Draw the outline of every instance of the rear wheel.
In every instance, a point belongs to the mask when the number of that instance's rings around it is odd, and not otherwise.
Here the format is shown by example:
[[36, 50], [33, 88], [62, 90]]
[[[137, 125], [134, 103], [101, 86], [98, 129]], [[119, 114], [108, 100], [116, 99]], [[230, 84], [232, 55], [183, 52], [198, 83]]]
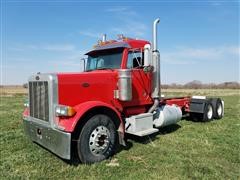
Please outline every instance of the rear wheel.
[[220, 98], [214, 98], [216, 99], [212, 99], [213, 109], [213, 118], [217, 119], [221, 119], [223, 116], [223, 106], [222, 102]]
[[117, 140], [117, 135], [116, 128], [111, 118], [103, 114], [97, 114], [89, 119], [83, 127], [78, 139], [77, 147], [79, 159], [81, 160], [81, 162], [89, 164], [90, 163], [98, 162], [108, 158], [114, 154], [116, 148]]
[[213, 106], [211, 102], [212, 101], [207, 101], [205, 105], [204, 111], [202, 115], [202, 121], [205, 122], [211, 121], [213, 118]]

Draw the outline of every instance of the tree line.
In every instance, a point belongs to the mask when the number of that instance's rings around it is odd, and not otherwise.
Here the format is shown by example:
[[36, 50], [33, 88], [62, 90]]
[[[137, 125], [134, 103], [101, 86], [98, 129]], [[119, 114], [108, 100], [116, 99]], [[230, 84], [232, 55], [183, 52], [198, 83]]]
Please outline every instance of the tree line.
[[179, 84], [175, 83], [169, 84], [163, 84], [160, 86], [164, 89], [240, 89], [240, 83], [238, 82], [230, 82], [216, 83], [202, 83], [201, 81], [195, 80], [190, 82], [189, 82], [185, 84]]

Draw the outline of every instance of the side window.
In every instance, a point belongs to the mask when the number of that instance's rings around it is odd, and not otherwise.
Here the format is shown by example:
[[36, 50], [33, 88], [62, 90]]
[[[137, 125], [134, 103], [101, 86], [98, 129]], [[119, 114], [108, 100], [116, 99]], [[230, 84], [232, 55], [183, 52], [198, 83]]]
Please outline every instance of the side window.
[[129, 51], [128, 55], [127, 68], [139, 68], [143, 67], [144, 61], [143, 56], [143, 52], [142, 52], [138, 50], [136, 51], [132, 50], [134, 51]]

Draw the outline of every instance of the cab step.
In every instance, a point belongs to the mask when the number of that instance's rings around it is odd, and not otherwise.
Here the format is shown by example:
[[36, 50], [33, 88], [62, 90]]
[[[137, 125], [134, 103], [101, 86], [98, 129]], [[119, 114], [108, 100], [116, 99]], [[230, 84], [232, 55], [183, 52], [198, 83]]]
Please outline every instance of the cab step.
[[138, 136], [142, 137], [145, 136], [158, 132], [159, 130], [155, 128], [150, 129], [145, 130], [141, 131], [132, 133], [134, 132], [127, 132], [127, 133]]
[[143, 136], [149, 135], [155, 133], [159, 131], [158, 129], [154, 128], [153, 127], [153, 114], [151, 113], [143, 113], [141, 114], [132, 116], [128, 118], [126, 118], [125, 131], [127, 133], [142, 137]]

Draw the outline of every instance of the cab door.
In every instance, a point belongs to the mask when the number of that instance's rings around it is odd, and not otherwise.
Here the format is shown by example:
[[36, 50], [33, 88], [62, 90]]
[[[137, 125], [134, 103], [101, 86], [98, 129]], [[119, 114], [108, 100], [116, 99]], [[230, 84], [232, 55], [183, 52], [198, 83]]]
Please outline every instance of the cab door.
[[151, 73], [149, 72], [144, 72], [143, 70], [144, 66], [144, 54], [141, 50], [137, 49], [133, 49], [128, 51], [127, 67], [128, 69], [132, 69], [132, 97], [131, 106], [140, 105], [144, 105], [149, 104], [152, 102], [151, 95]]

